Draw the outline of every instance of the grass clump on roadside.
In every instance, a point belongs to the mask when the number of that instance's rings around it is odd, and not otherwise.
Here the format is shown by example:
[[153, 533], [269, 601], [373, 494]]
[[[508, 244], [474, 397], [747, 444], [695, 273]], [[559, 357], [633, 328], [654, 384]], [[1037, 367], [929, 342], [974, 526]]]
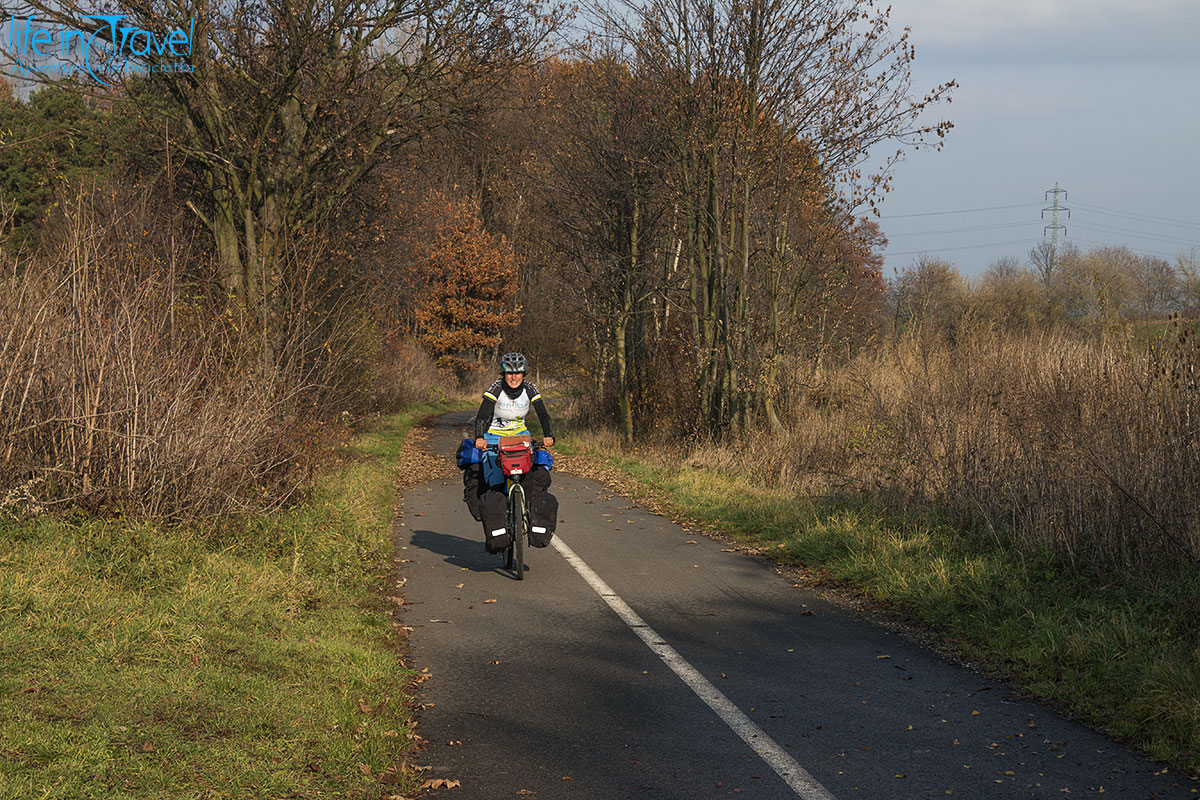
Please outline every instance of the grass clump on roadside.
[[1200, 632], [1193, 621], [1200, 610], [1200, 576], [1162, 572], [1155, 581], [1100, 581], [1046, 552], [1034, 555], [1000, 538], [964, 537], [948, 516], [931, 509], [901, 513], [859, 498], [808, 498], [786, 488], [759, 486], [736, 472], [663, 464], [656, 459], [611, 454], [612, 450], [590, 452], [590, 456], [634, 478], [644, 490], [701, 526], [725, 532], [781, 562], [815, 569], [824, 579], [901, 610], [942, 631], [960, 647], [962, 655], [1000, 671], [1029, 692], [1141, 746], [1150, 756], [1194, 772], [1200, 768]]
[[0, 529], [0, 775], [0, 797], [138, 798], [209, 797], [378, 797], [382, 789], [410, 790], [413, 777], [399, 768], [414, 739], [405, 686], [410, 676], [397, 659], [398, 640], [378, 588], [390, 569], [395, 467], [407, 429], [432, 407], [423, 407], [383, 420], [344, 451], [341, 467], [318, 482], [309, 501], [293, 509], [211, 528], [46, 519], [3, 523]]

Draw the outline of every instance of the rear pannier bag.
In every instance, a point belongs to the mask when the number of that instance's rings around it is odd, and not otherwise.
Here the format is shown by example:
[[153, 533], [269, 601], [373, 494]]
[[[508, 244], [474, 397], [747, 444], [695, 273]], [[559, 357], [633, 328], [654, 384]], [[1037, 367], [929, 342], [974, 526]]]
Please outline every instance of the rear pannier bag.
[[534, 493], [530, 498], [529, 503], [530, 526], [529, 537], [530, 544], [535, 547], [545, 547], [549, 545], [556, 527], [558, 508], [558, 502], [556, 497], [547, 491]]
[[499, 492], [489, 491], [480, 496], [479, 501], [485, 538], [489, 552], [495, 552], [507, 547], [511, 538], [507, 531], [506, 524], [507, 513], [505, 496]]

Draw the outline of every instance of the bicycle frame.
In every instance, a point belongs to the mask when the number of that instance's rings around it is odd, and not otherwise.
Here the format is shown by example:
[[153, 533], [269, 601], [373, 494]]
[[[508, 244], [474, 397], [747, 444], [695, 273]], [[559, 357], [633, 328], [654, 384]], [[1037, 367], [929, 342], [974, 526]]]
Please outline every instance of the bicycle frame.
[[[505, 552], [506, 560], [505, 569], [515, 569], [517, 580], [524, 580], [524, 555], [526, 542], [530, 527], [530, 518], [524, 487], [517, 476], [505, 474], [506, 506], [506, 527], [510, 537], [509, 545]], [[499, 457], [499, 446], [490, 444], [485, 450]], [[543, 449], [541, 445], [531, 440], [531, 450]]]

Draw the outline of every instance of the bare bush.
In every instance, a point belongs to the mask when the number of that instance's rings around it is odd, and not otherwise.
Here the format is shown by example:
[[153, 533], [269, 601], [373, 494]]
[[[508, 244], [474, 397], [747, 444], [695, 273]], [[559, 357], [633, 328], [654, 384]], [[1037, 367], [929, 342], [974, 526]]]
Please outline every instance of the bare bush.
[[75, 508], [94, 513], [177, 518], [266, 509], [284, 502], [309, 476], [350, 421], [363, 413], [407, 400], [412, 379], [400, 379], [401, 391], [376, 378], [376, 365], [396, 353], [383, 352], [371, 318], [355, 304], [353, 290], [328, 271], [320, 250], [296, 251], [292, 279], [280, 286], [280, 317], [268, 331], [228, 309], [203, 275], [204, 257], [148, 199], [149, 192], [110, 188], [65, 198], [46, 238], [52, 244], [33, 257], [20, 257], [0, 238], [0, 507], [13, 513]]

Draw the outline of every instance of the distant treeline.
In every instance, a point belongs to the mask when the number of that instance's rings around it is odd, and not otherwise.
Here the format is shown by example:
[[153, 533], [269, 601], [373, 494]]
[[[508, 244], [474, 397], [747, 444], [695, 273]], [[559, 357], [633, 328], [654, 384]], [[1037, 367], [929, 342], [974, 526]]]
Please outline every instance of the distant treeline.
[[891, 324], [900, 329], [924, 322], [947, 330], [967, 320], [987, 320], [1008, 329], [1034, 329], [1047, 326], [1109, 324], [1121, 322], [1159, 320], [1178, 314], [1191, 320], [1200, 316], [1200, 253], [1182, 251], [1172, 262], [1156, 256], [1138, 255], [1126, 247], [1110, 246], [1083, 251], [1068, 245], [1053, 259], [1048, 247], [1033, 248], [1025, 265], [1013, 257], [996, 260], [977, 281], [966, 280], [947, 260], [924, 256], [900, 271], [887, 285], [887, 311]]

